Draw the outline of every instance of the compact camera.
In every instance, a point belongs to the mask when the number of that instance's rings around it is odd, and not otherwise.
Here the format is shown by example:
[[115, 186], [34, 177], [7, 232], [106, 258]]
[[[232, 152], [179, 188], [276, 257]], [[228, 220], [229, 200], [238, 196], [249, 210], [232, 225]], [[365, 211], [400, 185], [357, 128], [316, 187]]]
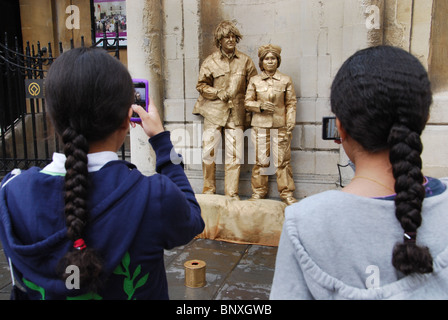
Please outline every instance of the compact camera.
[[323, 117], [322, 122], [322, 139], [325, 140], [340, 140], [340, 136], [336, 125], [336, 117]]
[[[134, 86], [135, 90], [135, 95], [134, 93], [135, 98], [134, 103], [135, 104], [142, 106], [147, 112], [148, 110], [149, 103], [148, 86], [148, 81], [144, 79], [133, 79]], [[141, 122], [139, 115], [135, 112], [134, 111], [131, 117], [131, 121], [136, 122]]]

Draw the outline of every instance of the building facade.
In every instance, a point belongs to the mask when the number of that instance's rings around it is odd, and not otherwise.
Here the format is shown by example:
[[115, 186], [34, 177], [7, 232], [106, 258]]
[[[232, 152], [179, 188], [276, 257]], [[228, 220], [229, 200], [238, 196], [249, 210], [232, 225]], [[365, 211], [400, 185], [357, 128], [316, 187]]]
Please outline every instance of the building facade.
[[[258, 66], [257, 48], [261, 45], [270, 43], [282, 46], [282, 65], [278, 70], [292, 76], [298, 100], [296, 124], [292, 141], [292, 163], [297, 197], [302, 198], [321, 191], [335, 188], [350, 179], [353, 173], [349, 167], [337, 167], [346, 165], [348, 161], [343, 151], [338, 145], [321, 139], [322, 117], [331, 115], [329, 99], [331, 81], [345, 59], [358, 50], [370, 46], [384, 44], [398, 46], [416, 55], [429, 71], [434, 90], [434, 100], [431, 119], [423, 135], [424, 147], [423, 157], [425, 174], [439, 177], [448, 175], [447, 157], [448, 149], [443, 142], [448, 132], [448, 88], [447, 84], [448, 74], [443, 58], [447, 48], [447, 23], [444, 19], [448, 9], [445, 1], [433, 0], [281, 0], [205, 0], [159, 1], [137, 0], [128, 2], [129, 57], [128, 62], [130, 71], [136, 76], [148, 77], [154, 85], [152, 95], [161, 108], [167, 130], [171, 130], [176, 149], [182, 153], [185, 159], [187, 173], [196, 192], [202, 192], [201, 150], [202, 118], [191, 113], [198, 95], [195, 88], [200, 64], [215, 49], [213, 43], [213, 30], [221, 20], [233, 20], [244, 36], [238, 45], [240, 50], [248, 54]], [[142, 144], [142, 136], [134, 131], [131, 135], [133, 160], [148, 173], [152, 172], [154, 162], [150, 151], [145, 151], [146, 145]], [[250, 155], [246, 155], [246, 160], [241, 173], [240, 192], [242, 196], [250, 196]], [[217, 164], [218, 193], [223, 193], [223, 164]], [[273, 174], [271, 181], [270, 196], [275, 199], [278, 195]]]
[[[417, 56], [429, 72], [434, 92], [434, 100], [430, 121], [423, 135], [424, 150], [423, 154], [424, 174], [437, 177], [448, 176], [448, 146], [444, 141], [448, 133], [448, 67], [444, 60], [448, 46], [448, 23], [445, 18], [448, 12], [448, 3], [444, 0], [208, 0], [127, 0], [126, 5], [127, 33], [127, 46], [123, 48], [120, 58], [128, 67], [133, 77], [149, 79], [150, 96], [157, 105], [176, 148], [184, 156], [187, 174], [195, 191], [202, 192], [202, 176], [201, 153], [203, 118], [191, 114], [198, 95], [196, 87], [200, 65], [207, 56], [214, 51], [213, 31], [221, 20], [233, 20], [244, 37], [237, 47], [249, 55], [258, 66], [257, 50], [260, 45], [272, 43], [282, 47], [282, 64], [278, 70], [292, 77], [298, 99], [296, 121], [292, 142], [292, 166], [296, 188], [295, 197], [302, 198], [325, 190], [337, 188], [348, 181], [354, 172], [348, 167], [342, 167], [349, 162], [339, 145], [321, 139], [322, 117], [331, 115], [329, 100], [331, 82], [343, 61], [356, 51], [369, 46], [384, 44], [398, 46]], [[82, 34], [90, 44], [92, 35], [92, 0], [19, 0], [23, 41], [62, 42], [67, 48], [72, 37], [77, 47]], [[131, 129], [131, 159], [146, 175], [154, 172], [155, 158], [141, 129]], [[244, 198], [251, 195], [250, 178], [251, 173], [250, 152], [246, 147], [245, 163], [242, 169], [239, 194]], [[67, 29], [66, 22], [71, 13], [67, 13], [67, 6], [76, 5], [80, 10], [80, 28]], [[217, 164], [217, 192], [223, 194], [224, 182], [223, 164]], [[275, 174], [270, 181], [270, 198], [278, 198]], [[245, 134], [247, 141], [251, 135]]]

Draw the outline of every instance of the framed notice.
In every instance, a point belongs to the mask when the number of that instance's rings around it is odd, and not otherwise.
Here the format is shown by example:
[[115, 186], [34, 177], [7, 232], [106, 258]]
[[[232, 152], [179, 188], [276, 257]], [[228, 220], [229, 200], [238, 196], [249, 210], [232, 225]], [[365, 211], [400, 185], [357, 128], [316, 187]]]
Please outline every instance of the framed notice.
[[[104, 38], [104, 31], [108, 39], [108, 45], [112, 45], [118, 33], [120, 39], [119, 46], [127, 46], [127, 31], [126, 8], [126, 0], [91, 0], [93, 13], [92, 18], [93, 27], [95, 35], [95, 43]], [[102, 44], [98, 45], [102, 47]]]

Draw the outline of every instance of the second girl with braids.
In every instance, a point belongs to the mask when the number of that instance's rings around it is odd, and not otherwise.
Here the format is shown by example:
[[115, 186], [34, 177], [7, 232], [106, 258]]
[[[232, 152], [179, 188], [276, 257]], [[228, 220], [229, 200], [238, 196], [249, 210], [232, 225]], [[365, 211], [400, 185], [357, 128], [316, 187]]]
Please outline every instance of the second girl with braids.
[[448, 202], [447, 179], [436, 179], [423, 176], [421, 159], [422, 145], [420, 137], [428, 119], [432, 96], [427, 72], [417, 58], [402, 49], [386, 46], [380, 46], [362, 50], [356, 53], [345, 62], [334, 79], [331, 91], [331, 106], [336, 118], [343, 148], [356, 167], [354, 179], [341, 191], [328, 191], [307, 198], [287, 208], [284, 226], [279, 246], [271, 295], [271, 299], [448, 299], [448, 234], [445, 229], [448, 224]]
[[[170, 156], [172, 148], [169, 132], [164, 130], [155, 106], [150, 105], [148, 113], [140, 106], [132, 105], [134, 98], [133, 82], [126, 68], [117, 60], [101, 49], [80, 48], [67, 51], [55, 60], [46, 77], [46, 98], [49, 115], [64, 144], [64, 154], [54, 153], [53, 162], [42, 170], [35, 167], [20, 173], [14, 172], [4, 178], [1, 189], [0, 234], [5, 254], [11, 261], [16, 279], [26, 290], [25, 296], [30, 299], [169, 299], [164, 265], [164, 250], [187, 243], [203, 230], [204, 226], [199, 206], [181, 165], [172, 162]], [[156, 154], [156, 170], [159, 174], [148, 177], [143, 175], [130, 163], [118, 160], [117, 153], [128, 132], [132, 111], [138, 112], [142, 120], [141, 124]], [[79, 283], [75, 278], [79, 271]]]

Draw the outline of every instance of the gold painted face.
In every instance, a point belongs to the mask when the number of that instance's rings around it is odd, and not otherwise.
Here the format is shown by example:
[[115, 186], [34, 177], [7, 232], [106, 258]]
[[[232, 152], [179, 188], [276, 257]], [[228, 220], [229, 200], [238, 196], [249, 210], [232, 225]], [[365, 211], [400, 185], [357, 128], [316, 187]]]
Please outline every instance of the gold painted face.
[[278, 65], [278, 61], [276, 56], [272, 53], [270, 52], [264, 57], [263, 62], [263, 67], [266, 72], [270, 73], [274, 73], [276, 70]]
[[223, 37], [220, 41], [222, 50], [226, 53], [233, 53], [236, 47], [236, 37], [232, 32], [225, 37]]

